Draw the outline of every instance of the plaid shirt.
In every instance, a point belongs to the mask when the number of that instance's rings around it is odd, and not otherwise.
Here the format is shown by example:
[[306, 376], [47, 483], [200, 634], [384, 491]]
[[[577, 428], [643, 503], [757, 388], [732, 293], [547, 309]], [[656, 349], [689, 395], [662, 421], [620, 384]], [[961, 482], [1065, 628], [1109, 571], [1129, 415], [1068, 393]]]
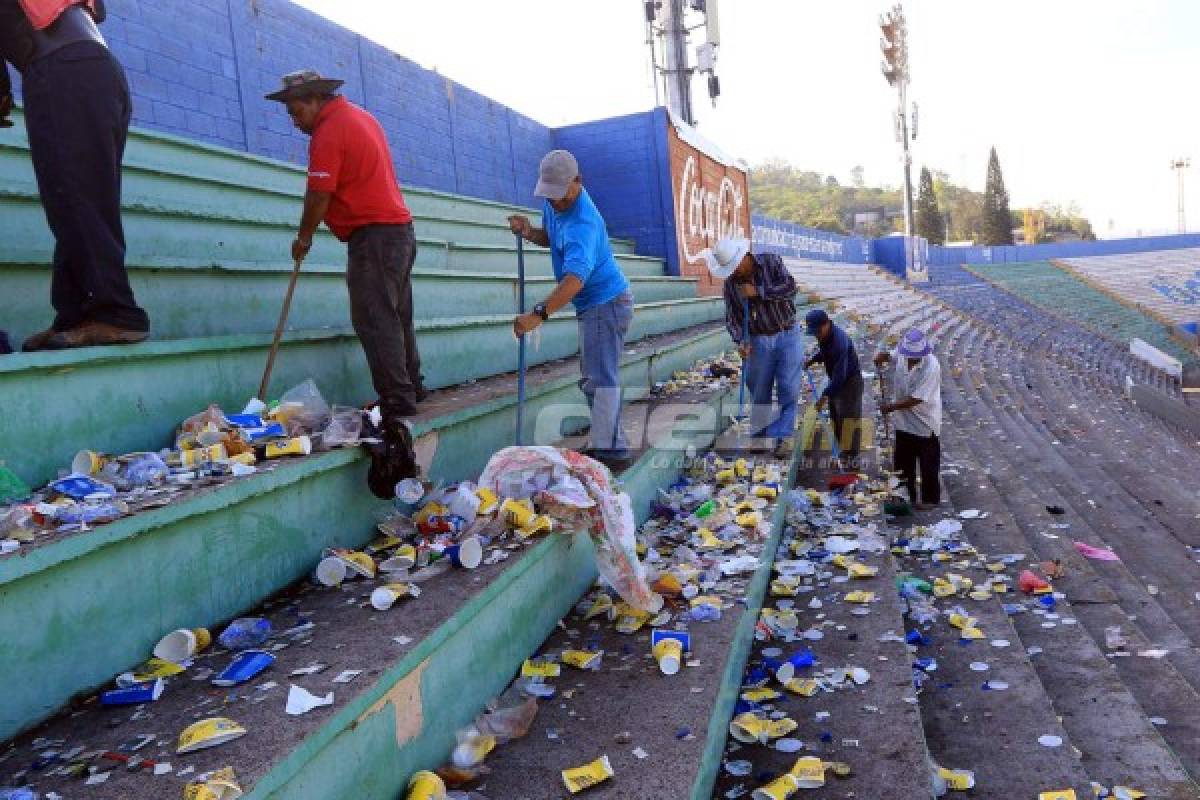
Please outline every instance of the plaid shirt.
[[[750, 335], [772, 335], [794, 326], [796, 314], [794, 299], [796, 292], [795, 280], [777, 254], [754, 254], [755, 266], [748, 282], [731, 276], [725, 280], [723, 289], [726, 308], [726, 326], [734, 342], [741, 344], [743, 337], [743, 303], [748, 300]], [[753, 283], [757, 293], [756, 297], [744, 298], [739, 287], [744, 282]]]

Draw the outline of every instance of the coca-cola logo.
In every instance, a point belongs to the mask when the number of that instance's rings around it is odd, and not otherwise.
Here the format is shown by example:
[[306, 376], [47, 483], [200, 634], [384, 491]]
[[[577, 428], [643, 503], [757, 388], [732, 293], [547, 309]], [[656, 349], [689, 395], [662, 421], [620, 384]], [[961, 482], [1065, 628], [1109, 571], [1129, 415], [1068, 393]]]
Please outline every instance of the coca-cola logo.
[[710, 249], [708, 245], [722, 238], [747, 236], [742, 213], [746, 200], [744, 192], [729, 175], [722, 176], [719, 186], [714, 189], [704, 185], [696, 156], [688, 155], [680, 180], [676, 218], [684, 260], [688, 263], [699, 263]]

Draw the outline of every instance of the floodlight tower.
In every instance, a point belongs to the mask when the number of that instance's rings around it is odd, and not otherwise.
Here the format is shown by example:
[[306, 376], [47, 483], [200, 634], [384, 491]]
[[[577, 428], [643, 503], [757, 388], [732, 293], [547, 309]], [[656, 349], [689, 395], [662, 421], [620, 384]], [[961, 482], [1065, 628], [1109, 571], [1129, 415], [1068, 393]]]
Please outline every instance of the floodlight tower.
[[[668, 107], [672, 112], [690, 124], [696, 124], [692, 106], [691, 79], [695, 72], [707, 74], [708, 93], [714, 105], [720, 93], [720, 84], [715, 72], [715, 68], [720, 41], [717, 7], [717, 0], [644, 0], [643, 4], [647, 30], [647, 40], [651, 48], [652, 69], [655, 73], [656, 99], [658, 95], [658, 74], [662, 75]], [[688, 37], [691, 32], [700, 28], [705, 30], [705, 43], [695, 48], [695, 67], [689, 64]], [[689, 11], [703, 15], [703, 23], [689, 27], [686, 17]], [[656, 39], [661, 39], [663, 55], [661, 68], [656, 51]]]
[[902, 5], [898, 3], [886, 14], [880, 17], [879, 25], [882, 35], [880, 44], [883, 57], [882, 72], [889, 85], [897, 89], [898, 104], [894, 119], [897, 139], [902, 147], [903, 178], [904, 230], [906, 240], [911, 237], [914, 229], [911, 171], [911, 159], [910, 141], [916, 139], [916, 108], [914, 103], [911, 133], [907, 100], [907, 90], [910, 79], [908, 41], [905, 16]]
[[1191, 166], [1190, 158], [1173, 159], [1170, 163], [1170, 168], [1176, 172], [1178, 185], [1177, 192], [1178, 233], [1182, 234], [1186, 232], [1185, 200], [1184, 199], [1184, 171]]

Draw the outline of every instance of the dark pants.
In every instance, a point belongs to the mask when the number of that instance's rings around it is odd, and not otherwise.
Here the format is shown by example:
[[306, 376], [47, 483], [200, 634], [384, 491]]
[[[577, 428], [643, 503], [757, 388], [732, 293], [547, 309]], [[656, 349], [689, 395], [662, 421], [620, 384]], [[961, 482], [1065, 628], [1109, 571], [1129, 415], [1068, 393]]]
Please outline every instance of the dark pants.
[[48, 224], [56, 240], [53, 264], [52, 303], [56, 311], [55, 330], [65, 330], [86, 322], [101, 322], [136, 331], [149, 331], [149, 317], [136, 303], [125, 269], [125, 241], [121, 218], [121, 165], [131, 114], [129, 90], [123, 68], [105, 47], [96, 42], [77, 42], [31, 63], [23, 75], [26, 122], [33, 164]]
[[896, 471], [901, 472], [901, 479], [907, 487], [911, 502], [918, 502], [917, 485], [917, 469], [919, 463], [921, 488], [920, 502], [937, 505], [940, 501], [940, 442], [937, 436], [920, 437], [904, 431], [897, 430], [894, 454], [894, 464]]
[[390, 409], [406, 414], [415, 413], [415, 384], [420, 381], [420, 361], [413, 322], [413, 309], [411, 273], [416, 254], [416, 245], [413, 227], [410, 223], [402, 225], [370, 225], [357, 229], [350, 237], [347, 276], [352, 323], [364, 349], [375, 387], [385, 412]]
[[861, 374], [849, 377], [838, 393], [829, 397], [829, 407], [830, 419], [842, 458], [851, 460], [856, 459], [861, 448], [862, 430], [862, 407], [863, 383]]

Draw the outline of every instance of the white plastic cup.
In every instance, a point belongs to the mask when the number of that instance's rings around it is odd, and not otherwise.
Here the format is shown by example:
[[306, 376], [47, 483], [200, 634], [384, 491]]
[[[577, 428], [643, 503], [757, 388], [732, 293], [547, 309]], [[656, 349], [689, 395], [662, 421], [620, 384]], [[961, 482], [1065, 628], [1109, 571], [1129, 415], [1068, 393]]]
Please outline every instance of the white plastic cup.
[[181, 663], [192, 657], [197, 652], [197, 641], [196, 634], [190, 629], [177, 629], [164, 636], [153, 649], [153, 655], [157, 658], [177, 664]]
[[314, 572], [316, 582], [324, 586], [333, 587], [339, 586], [346, 579], [348, 568], [344, 560], [336, 556], [325, 556], [318, 564]]
[[399, 600], [405, 597], [416, 596], [416, 588], [406, 584], [388, 584], [374, 589], [369, 599], [372, 607], [379, 611], [387, 611]]

